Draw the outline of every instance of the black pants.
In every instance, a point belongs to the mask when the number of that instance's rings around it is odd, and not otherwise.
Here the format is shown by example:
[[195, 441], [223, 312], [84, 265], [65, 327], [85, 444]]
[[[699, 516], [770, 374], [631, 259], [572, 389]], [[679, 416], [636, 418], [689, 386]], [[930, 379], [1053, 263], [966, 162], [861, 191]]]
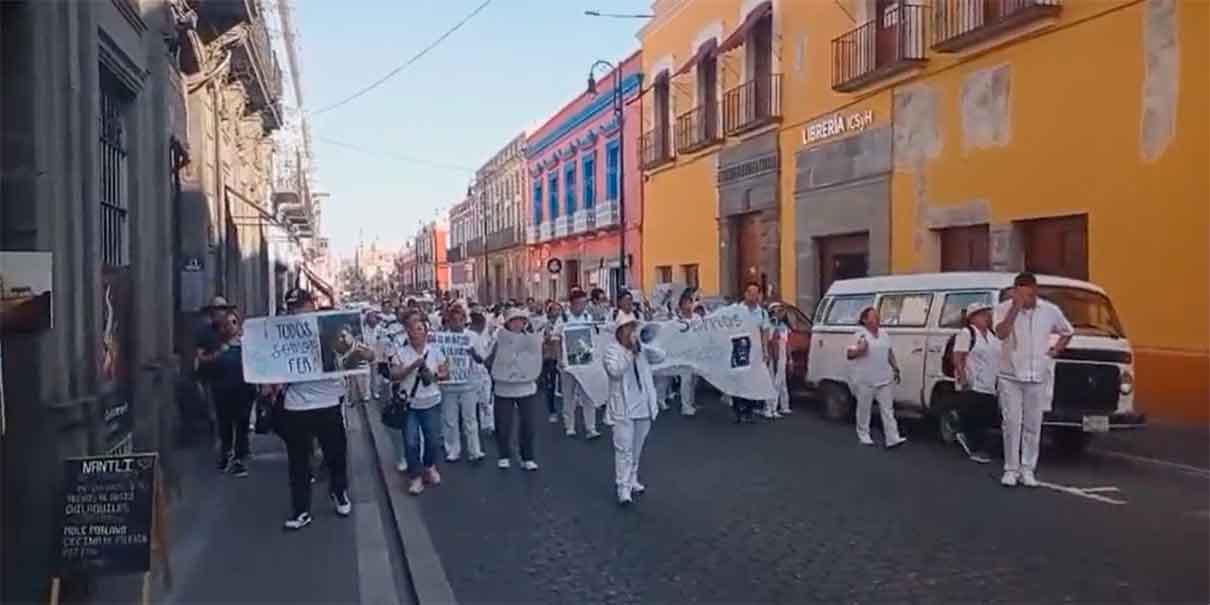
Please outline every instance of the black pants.
[[963, 391], [958, 394], [956, 408], [959, 418], [962, 433], [972, 452], [982, 452], [987, 432], [999, 424], [999, 410], [997, 397], [993, 395], [971, 391]]
[[341, 404], [312, 410], [284, 410], [282, 421], [283, 436], [287, 447], [291, 496], [294, 516], [310, 511], [311, 491], [311, 459], [313, 440], [318, 439], [328, 471], [330, 493], [341, 493], [347, 490], [347, 442]]
[[735, 416], [737, 421], [754, 418], [754, 409], [761, 405], [758, 401], [738, 397], [733, 397], [733, 405]]
[[233, 455], [236, 460], [244, 460], [249, 452], [249, 426], [251, 410], [253, 401], [251, 392], [246, 389], [226, 392], [216, 389], [214, 393], [217, 424], [217, 430], [220, 440], [220, 454]]
[[558, 414], [559, 411], [556, 405], [556, 387], [559, 373], [558, 360], [544, 360], [541, 375], [539, 381], [539, 389], [541, 393], [545, 398], [548, 414]]
[[537, 394], [519, 398], [509, 398], [496, 395], [494, 401], [495, 434], [499, 459], [512, 459], [512, 427], [515, 415], [519, 417], [519, 446], [522, 461], [534, 461], [534, 428], [533, 409], [537, 404]]

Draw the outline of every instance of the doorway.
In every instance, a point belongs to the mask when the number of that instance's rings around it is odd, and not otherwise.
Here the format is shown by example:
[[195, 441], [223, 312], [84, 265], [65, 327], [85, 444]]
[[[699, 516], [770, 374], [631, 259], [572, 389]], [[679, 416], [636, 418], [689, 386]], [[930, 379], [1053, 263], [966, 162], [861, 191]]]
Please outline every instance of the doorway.
[[938, 230], [941, 246], [941, 271], [985, 271], [990, 268], [989, 249], [989, 229], [987, 224], [962, 227], [953, 227]]
[[826, 293], [831, 284], [836, 280], [863, 277], [868, 276], [869, 238], [867, 231], [859, 234], [822, 237], [816, 239], [820, 262], [820, 296]]
[[738, 295], [743, 293], [747, 283], [752, 282], [762, 283], [762, 278], [759, 261], [760, 246], [759, 229], [759, 213], [750, 213], [734, 217], [735, 268], [735, 274], [734, 292]]
[[875, 41], [875, 56], [874, 69], [897, 61], [900, 57], [900, 50], [899, 46], [902, 18], [899, 0], [876, 0], [875, 5], [876, 14]]

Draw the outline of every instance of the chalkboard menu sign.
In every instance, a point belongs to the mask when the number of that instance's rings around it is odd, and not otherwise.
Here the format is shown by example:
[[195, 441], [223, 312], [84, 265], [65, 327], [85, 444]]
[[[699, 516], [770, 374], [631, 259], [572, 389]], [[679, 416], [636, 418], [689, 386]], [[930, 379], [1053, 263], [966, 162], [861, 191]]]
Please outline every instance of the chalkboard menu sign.
[[59, 540], [59, 573], [74, 572], [103, 575], [149, 572], [156, 488], [156, 453], [66, 459], [64, 463], [64, 488], [62, 528]]

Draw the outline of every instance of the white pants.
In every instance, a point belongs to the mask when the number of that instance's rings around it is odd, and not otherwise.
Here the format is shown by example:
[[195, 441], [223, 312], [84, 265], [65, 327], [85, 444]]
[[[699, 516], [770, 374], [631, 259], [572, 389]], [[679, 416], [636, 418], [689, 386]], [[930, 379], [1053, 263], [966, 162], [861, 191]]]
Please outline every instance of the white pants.
[[667, 410], [668, 406], [667, 401], [672, 392], [673, 376], [669, 375], [658, 375], [654, 377], [654, 382], [657, 392], [658, 405], [661, 410]]
[[766, 415], [771, 415], [774, 413], [789, 412], [790, 408], [790, 403], [786, 375], [783, 373], [779, 375], [775, 374], [773, 378], [774, 389], [776, 394], [774, 398], [767, 400], [765, 409]]
[[480, 427], [485, 430], [494, 432], [495, 427], [492, 388], [492, 383], [490, 377], [483, 377], [476, 391], [476, 397], [478, 406], [479, 420]]
[[597, 431], [596, 424], [597, 419], [595, 403], [589, 398], [572, 374], [563, 371], [561, 378], [563, 395], [562, 400], [562, 415], [565, 431], [570, 433], [575, 431], [575, 412], [578, 407], [581, 411], [584, 419], [586, 433], [593, 433]]
[[618, 418], [615, 422], [613, 430], [613, 442], [615, 450], [615, 483], [618, 488], [633, 488], [638, 482], [639, 465], [643, 447], [652, 425], [652, 421], [648, 418], [640, 419]]
[[1046, 383], [1033, 383], [1003, 379], [999, 380], [999, 398], [1002, 414], [1002, 430], [1004, 449], [1004, 471], [1009, 472], [1033, 472], [1037, 465], [1043, 416], [1046, 405], [1047, 387]]
[[475, 387], [461, 390], [442, 389], [442, 410], [444, 422], [443, 439], [447, 457], [456, 458], [461, 456], [462, 450], [459, 429], [459, 416], [461, 416], [461, 429], [466, 438], [467, 448], [470, 457], [477, 458], [483, 455], [479, 439], [478, 394]]
[[857, 384], [856, 389], [856, 431], [859, 439], [870, 439], [870, 425], [873, 401], [877, 401], [879, 405], [881, 418], [886, 444], [891, 445], [900, 439], [893, 408], [892, 385], [888, 384], [879, 386]]
[[697, 376], [691, 372], [682, 372], [678, 374], [680, 381], [680, 389], [681, 413], [686, 415], [696, 413], [695, 398], [696, 390]]

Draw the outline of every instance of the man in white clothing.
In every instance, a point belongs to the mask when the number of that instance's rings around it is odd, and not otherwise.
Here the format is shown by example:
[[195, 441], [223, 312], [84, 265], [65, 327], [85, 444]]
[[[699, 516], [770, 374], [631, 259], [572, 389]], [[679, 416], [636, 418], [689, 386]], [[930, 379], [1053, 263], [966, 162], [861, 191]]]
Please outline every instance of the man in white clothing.
[[611, 383], [607, 414], [614, 419], [613, 436], [615, 455], [615, 482], [619, 505], [626, 506], [633, 502], [632, 495], [643, 493], [646, 489], [638, 480], [640, 461], [645, 441], [659, 412], [651, 364], [662, 362], [665, 356], [661, 349], [640, 343], [639, 333], [640, 322], [632, 315], [624, 315], [619, 318], [615, 333], [615, 340], [605, 353], [604, 366]]
[[[563, 394], [562, 417], [566, 435], [570, 437], [575, 435], [575, 410], [580, 409], [582, 413], [587, 439], [595, 439], [601, 436], [597, 429], [596, 406], [573, 375], [566, 371], [566, 361], [560, 353], [560, 365], [564, 367], [561, 379]], [[585, 292], [577, 288], [570, 293], [570, 310], [566, 319], [558, 328], [560, 338], [567, 327], [596, 325], [594, 319], [588, 308], [588, 300]]]
[[[459, 430], [459, 416], [470, 462], [479, 462], [486, 455], [482, 452], [479, 435], [478, 401], [480, 385], [475, 382], [470, 375], [440, 383], [441, 397], [444, 426], [443, 437], [447, 462], [455, 462], [461, 458], [462, 449], [461, 436]], [[461, 305], [453, 304], [447, 308], [445, 319], [445, 331], [455, 334], [467, 334], [471, 349], [478, 336], [465, 330], [466, 321], [465, 310]], [[469, 358], [469, 351], [464, 350], [460, 352]], [[446, 357], [451, 358], [450, 352], [446, 352]]]
[[[1022, 273], [1016, 276], [1010, 299], [996, 306], [993, 324], [996, 335], [1002, 342], [1000, 368], [1000, 396], [1005, 464], [1001, 484], [1014, 487], [1019, 482], [1028, 487], [1036, 487], [1038, 483], [1035, 475], [1044, 412], [1048, 410], [1047, 385], [1053, 378], [1053, 358], [1066, 348], [1073, 334], [1073, 328], [1060, 309], [1049, 301], [1039, 300], [1036, 276], [1030, 273]], [[1053, 346], [1050, 341], [1053, 335], [1059, 336]]]

